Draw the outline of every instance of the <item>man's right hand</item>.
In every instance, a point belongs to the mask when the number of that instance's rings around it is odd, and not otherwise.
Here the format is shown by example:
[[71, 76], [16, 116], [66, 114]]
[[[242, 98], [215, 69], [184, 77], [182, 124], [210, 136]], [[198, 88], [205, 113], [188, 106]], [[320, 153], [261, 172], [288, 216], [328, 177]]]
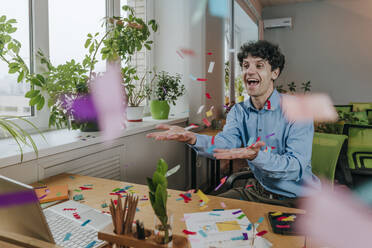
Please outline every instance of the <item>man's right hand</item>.
[[178, 126], [174, 126], [165, 124], [161, 124], [156, 126], [157, 129], [167, 130], [166, 131], [150, 133], [145, 136], [149, 138], [153, 138], [156, 140], [174, 140], [187, 143], [193, 145], [196, 143], [196, 136], [193, 132], [187, 131], [183, 128]]

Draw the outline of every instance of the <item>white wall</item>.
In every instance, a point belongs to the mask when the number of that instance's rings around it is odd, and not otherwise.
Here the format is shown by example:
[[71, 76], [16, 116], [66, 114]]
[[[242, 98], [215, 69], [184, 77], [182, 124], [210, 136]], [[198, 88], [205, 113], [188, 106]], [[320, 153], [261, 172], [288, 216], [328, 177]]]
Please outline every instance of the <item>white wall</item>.
[[[159, 29], [155, 36], [154, 63], [158, 70], [165, 70], [171, 73], [179, 73], [183, 75], [183, 82], [187, 91], [186, 95], [179, 100], [176, 107], [171, 107], [171, 112], [178, 112], [189, 111], [190, 115], [190, 122], [201, 122], [202, 116], [195, 114], [200, 106], [213, 104], [222, 111], [223, 69], [223, 22], [211, 17], [207, 22], [204, 14], [198, 22], [192, 23], [192, 18], [197, 9], [199, 4], [199, 0], [156, 0], [154, 8], [155, 10], [155, 18], [159, 24]], [[213, 49], [215, 63], [213, 75], [207, 73], [210, 57], [206, 58], [206, 53], [207, 49]], [[195, 51], [196, 56], [190, 57], [180, 58], [176, 51], [181, 48], [188, 48]], [[190, 74], [199, 78], [204, 78], [208, 76], [208, 86], [204, 83], [197, 82], [190, 80]], [[212, 102], [207, 102], [205, 94], [207, 92], [206, 87], [208, 87], [208, 92], [214, 98]], [[214, 37], [209, 39], [206, 37]]]
[[346, 104], [352, 101], [372, 101], [372, 81], [371, 77], [372, 59], [372, 34], [371, 30], [372, 24], [372, 0], [325, 0], [263, 8], [263, 15], [264, 19], [284, 17], [293, 17], [294, 29], [281, 29], [265, 30], [265, 39], [279, 44], [286, 57], [286, 63], [284, 71], [278, 80], [278, 83], [294, 81], [298, 84], [310, 80], [312, 84], [312, 92], [327, 92], [336, 104]]

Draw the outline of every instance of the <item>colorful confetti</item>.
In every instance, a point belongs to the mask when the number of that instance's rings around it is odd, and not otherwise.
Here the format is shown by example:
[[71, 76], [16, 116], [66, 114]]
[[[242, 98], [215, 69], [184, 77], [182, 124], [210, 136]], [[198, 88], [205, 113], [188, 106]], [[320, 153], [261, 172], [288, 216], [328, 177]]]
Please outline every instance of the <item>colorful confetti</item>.
[[90, 222], [92, 221], [88, 219], [89, 220], [86, 220], [83, 224], [82, 222], [81, 226], [85, 226], [86, 225]]
[[68, 241], [72, 235], [71, 233], [66, 233], [65, 237], [64, 237], [63, 241]]
[[211, 99], [211, 95], [209, 93], [205, 93], [206, 97], [209, 99]]
[[205, 118], [202, 119], [202, 120], [204, 124], [208, 127], [212, 126], [211, 125], [211, 123]]
[[215, 63], [213, 60], [212, 62], [210, 62], [208, 70], [208, 73], [212, 73], [213, 71], [213, 70]]
[[234, 215], [242, 212], [242, 210], [238, 210], [234, 212], [231, 214], [235, 214]]
[[227, 176], [226, 176], [220, 180], [220, 184], [213, 190], [216, 191], [226, 182], [227, 178]]
[[182, 231], [182, 232], [187, 235], [195, 235], [198, 233], [190, 231], [189, 231], [185, 229]]
[[259, 232], [255, 235], [258, 236], [262, 236], [266, 234], [268, 232], [265, 230], [260, 232]]

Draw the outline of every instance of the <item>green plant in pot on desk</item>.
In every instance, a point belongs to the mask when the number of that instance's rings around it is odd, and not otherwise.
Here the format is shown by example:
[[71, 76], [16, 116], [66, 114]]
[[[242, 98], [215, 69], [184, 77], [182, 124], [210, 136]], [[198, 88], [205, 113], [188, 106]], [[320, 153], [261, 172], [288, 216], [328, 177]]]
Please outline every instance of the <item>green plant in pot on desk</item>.
[[151, 84], [151, 90], [152, 94], [155, 99], [150, 101], [150, 106], [151, 112], [153, 119], [168, 119], [170, 108], [169, 103], [175, 105], [175, 101], [181, 96], [185, 94], [185, 88], [183, 84], [181, 84], [181, 75], [177, 74], [174, 76], [170, 75], [168, 72], [162, 71], [155, 76], [155, 85]]
[[[169, 244], [172, 240], [172, 226], [173, 216], [168, 216], [167, 207], [167, 201], [168, 197], [167, 188], [167, 179], [166, 174], [168, 170], [168, 166], [166, 162], [161, 158], [158, 162], [156, 171], [154, 173], [152, 179], [147, 177], [147, 182], [149, 189], [149, 195], [151, 204], [156, 216], [155, 219], [155, 229], [154, 233], [156, 242], [160, 244]], [[160, 222], [159, 224], [158, 219]]]

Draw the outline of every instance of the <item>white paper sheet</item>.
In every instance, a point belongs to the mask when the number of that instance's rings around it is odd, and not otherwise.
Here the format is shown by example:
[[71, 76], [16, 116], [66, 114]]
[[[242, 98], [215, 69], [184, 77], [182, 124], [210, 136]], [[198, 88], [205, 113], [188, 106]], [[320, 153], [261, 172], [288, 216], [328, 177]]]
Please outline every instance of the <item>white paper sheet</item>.
[[[232, 214], [240, 209], [234, 209], [232, 210], [218, 211], [184, 214], [184, 218], [186, 222], [187, 230], [198, 233], [195, 235], [188, 235], [192, 248], [230, 248], [248, 247], [263, 248], [270, 247], [273, 245], [268, 241], [261, 237], [255, 237], [254, 246], [252, 246], [253, 230], [248, 231], [246, 230], [250, 222], [246, 216], [240, 219], [237, 218], [244, 213]], [[232, 238], [242, 237], [244, 232], [248, 234], [248, 240], [232, 240]], [[221, 230], [224, 229], [231, 229], [229, 228], [223, 228], [227, 226], [236, 226], [235, 230]], [[230, 222], [232, 224], [227, 224], [226, 222]], [[201, 235], [206, 233], [206, 236]]]

